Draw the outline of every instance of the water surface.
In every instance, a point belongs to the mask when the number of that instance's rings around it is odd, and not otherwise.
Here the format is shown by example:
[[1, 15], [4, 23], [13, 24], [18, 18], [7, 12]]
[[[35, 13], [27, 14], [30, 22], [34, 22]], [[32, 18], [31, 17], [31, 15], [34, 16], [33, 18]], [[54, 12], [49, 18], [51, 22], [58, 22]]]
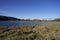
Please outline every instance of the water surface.
[[48, 24], [50, 22], [25, 22], [13, 21], [0, 21], [0, 26], [15, 26], [24, 25], [28, 25], [39, 24]]

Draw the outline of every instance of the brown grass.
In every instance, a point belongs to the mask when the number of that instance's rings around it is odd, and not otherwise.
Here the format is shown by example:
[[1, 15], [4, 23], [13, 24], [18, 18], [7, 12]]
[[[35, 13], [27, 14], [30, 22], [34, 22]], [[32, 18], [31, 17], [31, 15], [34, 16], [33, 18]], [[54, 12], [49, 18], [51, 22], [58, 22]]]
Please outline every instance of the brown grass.
[[38, 24], [30, 26], [31, 25], [22, 26], [18, 26], [14, 27], [14, 26], [8, 28], [4, 27], [0, 27], [0, 40], [60, 40], [60, 22], [53, 22], [50, 24]]

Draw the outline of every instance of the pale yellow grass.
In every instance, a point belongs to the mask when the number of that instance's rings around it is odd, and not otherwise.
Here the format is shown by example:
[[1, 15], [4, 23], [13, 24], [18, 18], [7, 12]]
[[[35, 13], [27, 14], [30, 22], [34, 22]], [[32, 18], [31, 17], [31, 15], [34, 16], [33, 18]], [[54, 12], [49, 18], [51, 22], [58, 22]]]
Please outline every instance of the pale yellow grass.
[[15, 26], [14, 28], [14, 26], [7, 28], [4, 29], [4, 27], [0, 27], [0, 40], [60, 40], [60, 22], [53, 22], [49, 24], [38, 24], [34, 25], [30, 26], [32, 25], [20, 26]]

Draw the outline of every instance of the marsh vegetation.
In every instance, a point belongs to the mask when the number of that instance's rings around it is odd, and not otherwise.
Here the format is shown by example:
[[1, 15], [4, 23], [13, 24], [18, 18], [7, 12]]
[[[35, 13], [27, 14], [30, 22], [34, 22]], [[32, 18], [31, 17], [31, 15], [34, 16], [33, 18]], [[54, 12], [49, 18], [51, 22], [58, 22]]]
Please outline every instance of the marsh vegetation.
[[18, 26], [5, 27], [0, 26], [0, 40], [60, 40], [60, 22], [53, 22], [50, 24], [41, 24], [31, 25], [33, 26], [30, 25]]

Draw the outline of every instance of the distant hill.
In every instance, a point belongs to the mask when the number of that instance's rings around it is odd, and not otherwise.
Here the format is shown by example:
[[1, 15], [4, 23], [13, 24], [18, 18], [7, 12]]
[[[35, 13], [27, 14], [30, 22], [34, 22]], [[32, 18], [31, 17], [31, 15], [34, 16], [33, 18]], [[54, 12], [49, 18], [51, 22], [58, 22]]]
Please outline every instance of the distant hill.
[[19, 21], [22, 20], [14, 17], [4, 16], [0, 16], [0, 21]]
[[57, 19], [51, 20], [54, 21], [60, 21], [60, 18], [55, 18]]
[[48, 20], [44, 20], [36, 19], [30, 20], [32, 19], [21, 19], [13, 17], [7, 16], [0, 16], [0, 21], [23, 21], [34, 22], [43, 22], [54, 21], [60, 21], [60, 19]]
[[0, 21], [30, 21], [28, 22], [32, 21], [36, 22], [40, 22], [42, 20], [37, 19], [31, 20], [32, 19], [28, 19], [24, 20], [26, 19], [21, 19], [13, 17], [7, 16], [0, 16]]

